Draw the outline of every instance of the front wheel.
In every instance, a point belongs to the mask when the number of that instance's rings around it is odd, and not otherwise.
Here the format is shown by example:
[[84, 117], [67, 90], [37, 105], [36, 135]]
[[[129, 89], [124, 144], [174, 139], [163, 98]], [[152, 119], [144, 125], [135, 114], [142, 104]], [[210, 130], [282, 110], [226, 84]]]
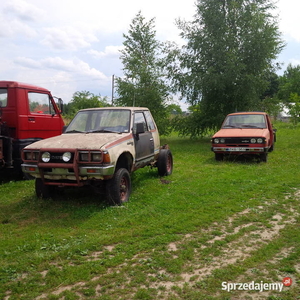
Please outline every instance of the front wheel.
[[35, 181], [35, 188], [36, 196], [39, 198], [46, 199], [52, 197], [54, 193], [54, 186], [45, 185], [42, 179], [40, 178], [36, 178]]
[[275, 151], [274, 150], [274, 142], [270, 148], [269, 147], [269, 152]]
[[173, 157], [171, 151], [168, 149], [161, 149], [159, 154], [157, 164], [158, 172], [159, 176], [168, 176], [172, 174], [173, 168]]
[[267, 162], [268, 154], [266, 151], [265, 153], [261, 153], [260, 156], [260, 160], [263, 162]]
[[215, 160], [218, 161], [223, 161], [224, 157], [224, 154], [222, 153], [215, 153]]
[[131, 180], [130, 175], [127, 169], [123, 168], [119, 168], [116, 172], [113, 177], [113, 178], [108, 181], [106, 186], [108, 199], [111, 204], [116, 205], [121, 205], [126, 202], [128, 202], [131, 191]]

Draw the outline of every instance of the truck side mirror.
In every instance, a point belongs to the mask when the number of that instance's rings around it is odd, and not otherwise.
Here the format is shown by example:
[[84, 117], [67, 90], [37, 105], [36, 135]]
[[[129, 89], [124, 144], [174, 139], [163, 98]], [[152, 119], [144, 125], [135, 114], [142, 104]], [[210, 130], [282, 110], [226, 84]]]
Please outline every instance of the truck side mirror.
[[144, 133], [145, 131], [144, 127], [144, 123], [136, 123], [135, 126], [135, 130], [134, 134], [135, 134], [137, 140], [139, 140], [139, 134]]
[[140, 134], [145, 132], [144, 125], [144, 123], [137, 123], [136, 126], [136, 134]]
[[58, 98], [58, 103], [60, 111], [60, 113], [63, 113], [63, 100], [60, 98]]

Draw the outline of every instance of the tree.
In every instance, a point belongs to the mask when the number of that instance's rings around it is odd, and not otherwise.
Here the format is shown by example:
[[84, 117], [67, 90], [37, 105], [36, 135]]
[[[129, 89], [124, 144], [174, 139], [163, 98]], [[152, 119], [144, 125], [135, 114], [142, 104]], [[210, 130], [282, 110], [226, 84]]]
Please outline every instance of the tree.
[[296, 93], [291, 93], [290, 98], [290, 102], [288, 106], [290, 115], [291, 115], [291, 120], [294, 125], [295, 125], [299, 122], [300, 118], [300, 96]]
[[123, 44], [124, 48], [121, 52], [121, 59], [123, 64], [124, 78], [116, 78], [116, 91], [118, 96], [114, 103], [123, 106], [144, 106], [149, 108], [153, 115], [159, 128], [161, 134], [166, 134], [168, 131], [168, 123], [166, 105], [169, 98], [169, 89], [164, 80], [161, 65], [161, 53], [162, 44], [155, 39], [156, 33], [154, 29], [154, 18], [146, 22], [140, 11], [133, 20], [128, 33], [123, 35], [125, 39]]
[[280, 77], [279, 82], [279, 87], [278, 96], [281, 101], [286, 104], [290, 103], [291, 98], [291, 94], [295, 94], [296, 92], [299, 96], [300, 94], [300, 65], [293, 67], [290, 63], [282, 76]]
[[180, 105], [176, 104], [171, 104], [167, 106], [167, 108], [168, 114], [173, 115], [181, 115], [183, 113], [181, 108]]
[[88, 91], [78, 91], [73, 94], [73, 98], [67, 106], [64, 113], [69, 117], [73, 117], [76, 112], [81, 109], [97, 107], [102, 107], [109, 106], [108, 102], [106, 97], [97, 96], [92, 93]]
[[279, 99], [277, 95], [278, 94], [279, 86], [279, 76], [275, 73], [271, 72], [273, 73], [267, 74], [267, 79], [269, 83], [268, 86], [267, 90], [261, 95], [261, 103], [258, 109], [267, 112], [268, 114], [276, 119], [279, 115], [282, 109], [282, 106]]
[[[183, 129], [193, 135], [202, 135], [206, 129], [213, 129], [219, 126], [226, 115], [232, 112], [256, 109], [260, 104], [260, 97], [268, 87], [268, 75], [278, 67], [273, 61], [280, 52], [284, 45], [280, 38], [276, 17], [269, 12], [275, 7], [271, 0], [197, 0], [197, 12], [192, 22], [177, 21], [178, 26], [181, 30], [181, 36], [186, 40], [186, 44], [180, 52], [176, 48], [169, 52], [173, 57], [173, 64], [167, 68], [173, 83], [191, 105], [198, 107], [186, 122], [187, 128]], [[174, 56], [177, 60], [174, 63]]]
[[287, 108], [291, 117], [292, 124], [296, 124], [299, 122], [300, 116], [300, 66], [293, 66], [289, 64], [283, 75], [279, 79], [279, 84], [278, 97], [279, 101], [283, 104], [283, 107]]

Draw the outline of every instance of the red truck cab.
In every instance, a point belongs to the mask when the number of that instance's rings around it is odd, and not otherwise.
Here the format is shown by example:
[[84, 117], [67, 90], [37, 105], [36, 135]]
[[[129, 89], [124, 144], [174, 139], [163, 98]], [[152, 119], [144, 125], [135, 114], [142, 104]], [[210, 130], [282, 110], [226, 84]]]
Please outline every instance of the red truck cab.
[[266, 162], [268, 153], [274, 149], [274, 144], [276, 140], [276, 132], [273, 128], [270, 118], [266, 112], [242, 112], [238, 113], [234, 113], [227, 115], [219, 131], [212, 136], [212, 146], [211, 150], [215, 153], [215, 159], [218, 161], [222, 161], [225, 155], [245, 155], [258, 156], [260, 160]]
[[21, 150], [26, 146], [36, 141], [61, 134], [64, 124], [59, 106], [62, 106], [62, 99], [55, 101], [49, 90], [43, 88], [28, 84], [12, 81], [0, 81], [0, 169], [10, 168], [14, 168], [18, 171], [21, 170]]

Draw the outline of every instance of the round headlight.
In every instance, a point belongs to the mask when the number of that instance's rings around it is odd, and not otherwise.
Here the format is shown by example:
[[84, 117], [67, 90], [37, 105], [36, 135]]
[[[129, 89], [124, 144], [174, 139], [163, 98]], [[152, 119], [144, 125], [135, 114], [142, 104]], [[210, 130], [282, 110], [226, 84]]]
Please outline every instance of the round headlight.
[[256, 139], [252, 138], [251, 141], [251, 143], [256, 143]]
[[219, 143], [219, 139], [217, 138], [215, 138], [214, 141], [217, 145]]
[[65, 152], [62, 156], [63, 161], [65, 162], [69, 162], [71, 160], [72, 154], [69, 152]]
[[224, 144], [225, 143], [225, 139], [222, 138], [220, 141], [220, 143]]
[[257, 143], [261, 143], [259, 144], [263, 143], [263, 139], [262, 138], [258, 138], [257, 141]]
[[51, 156], [49, 152], [44, 152], [42, 155], [41, 160], [42, 158], [42, 161], [46, 163], [50, 161]]

